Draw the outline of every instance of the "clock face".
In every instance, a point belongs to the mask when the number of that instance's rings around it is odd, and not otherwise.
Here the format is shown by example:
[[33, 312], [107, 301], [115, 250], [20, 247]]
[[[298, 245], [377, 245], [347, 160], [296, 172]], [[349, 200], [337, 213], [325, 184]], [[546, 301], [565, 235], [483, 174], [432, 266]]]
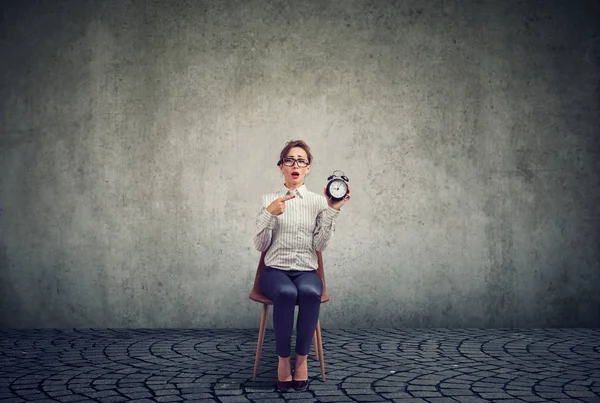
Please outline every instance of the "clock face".
[[347, 191], [347, 185], [344, 181], [340, 180], [333, 180], [329, 186], [329, 192], [333, 198], [341, 199], [342, 198], [346, 195]]

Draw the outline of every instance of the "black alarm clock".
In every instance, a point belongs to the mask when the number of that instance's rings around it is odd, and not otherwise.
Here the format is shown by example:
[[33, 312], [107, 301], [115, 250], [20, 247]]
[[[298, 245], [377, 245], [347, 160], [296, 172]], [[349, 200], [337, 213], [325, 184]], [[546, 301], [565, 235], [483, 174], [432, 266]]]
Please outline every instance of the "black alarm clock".
[[[332, 175], [327, 178], [328, 182], [326, 186], [326, 193], [329, 198], [333, 200], [338, 201], [344, 199], [348, 193], [348, 188], [347, 184], [349, 180], [342, 171], [335, 170]], [[340, 172], [342, 175], [336, 175], [336, 172]]]

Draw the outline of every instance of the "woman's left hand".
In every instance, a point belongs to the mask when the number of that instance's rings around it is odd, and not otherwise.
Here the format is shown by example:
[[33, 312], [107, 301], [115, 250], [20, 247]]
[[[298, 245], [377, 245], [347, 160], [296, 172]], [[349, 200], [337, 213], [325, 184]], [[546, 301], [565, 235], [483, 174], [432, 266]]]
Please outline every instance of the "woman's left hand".
[[327, 196], [326, 188], [324, 188], [324, 194], [326, 197], [329, 206], [339, 211], [344, 204], [350, 199], [350, 187], [348, 184], [348, 192], [344, 199], [337, 201], [333, 200]]

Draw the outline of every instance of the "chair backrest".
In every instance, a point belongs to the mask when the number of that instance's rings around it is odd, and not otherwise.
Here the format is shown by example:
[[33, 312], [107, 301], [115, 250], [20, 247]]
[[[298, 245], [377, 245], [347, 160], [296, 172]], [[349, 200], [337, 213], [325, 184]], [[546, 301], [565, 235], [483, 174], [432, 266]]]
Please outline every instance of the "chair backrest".
[[[255, 277], [253, 288], [249, 296], [249, 298], [255, 301], [269, 304], [273, 302], [263, 294], [260, 288], [260, 278], [266, 266], [264, 261], [267, 251], [261, 252], [261, 254]], [[318, 263], [317, 273], [321, 280], [323, 285], [323, 290], [321, 300], [321, 302], [327, 302], [329, 299], [326, 289], [326, 285], [324, 273], [324, 268], [321, 250], [316, 252]]]

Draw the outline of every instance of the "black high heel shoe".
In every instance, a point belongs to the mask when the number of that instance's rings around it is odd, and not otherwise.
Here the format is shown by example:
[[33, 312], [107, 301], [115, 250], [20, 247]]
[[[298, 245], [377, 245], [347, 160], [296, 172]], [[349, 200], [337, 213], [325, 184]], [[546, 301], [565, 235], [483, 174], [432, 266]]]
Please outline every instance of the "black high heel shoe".
[[308, 380], [296, 381], [298, 380], [293, 380], [292, 382], [292, 386], [295, 391], [304, 391], [308, 390], [308, 385], [309, 381]]
[[278, 379], [276, 386], [277, 392], [283, 392], [281, 393], [289, 392], [293, 390], [293, 381], [279, 381]]

